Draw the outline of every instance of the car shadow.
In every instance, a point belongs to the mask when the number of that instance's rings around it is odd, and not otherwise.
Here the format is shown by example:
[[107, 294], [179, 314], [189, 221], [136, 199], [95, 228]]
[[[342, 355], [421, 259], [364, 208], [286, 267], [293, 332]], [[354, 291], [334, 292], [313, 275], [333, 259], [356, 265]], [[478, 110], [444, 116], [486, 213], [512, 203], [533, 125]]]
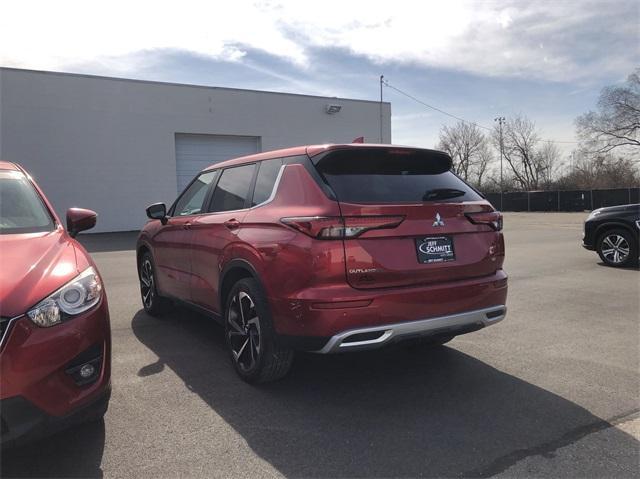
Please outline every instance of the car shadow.
[[608, 268], [614, 269], [622, 272], [629, 271], [640, 271], [640, 264], [633, 264], [628, 266], [622, 267], [616, 267], [610, 266], [605, 263], [601, 261], [597, 262], [598, 266]]
[[129, 231], [127, 232], [105, 233], [81, 233], [76, 238], [90, 254], [91, 253], [122, 251], [135, 250], [139, 231]]
[[[143, 378], [169, 367], [184, 381], [190, 393], [196, 393], [246, 440], [255, 453], [287, 477], [414, 477], [418, 476], [469, 477], [487, 477], [499, 473], [529, 455], [548, 454], [610, 424], [583, 408], [557, 395], [505, 373], [451, 347], [415, 351], [399, 347], [364, 353], [327, 356], [299, 354], [290, 373], [284, 380], [261, 386], [249, 386], [236, 377], [225, 351], [222, 330], [213, 320], [180, 309], [162, 321], [153, 321], [141, 310], [133, 317], [132, 328], [137, 338], [159, 357], [158, 361], [141, 367], [138, 375]], [[637, 449], [638, 441], [622, 431], [614, 430], [617, 445]], [[636, 467], [632, 463], [620, 467]]]
[[105, 443], [105, 429], [104, 420], [80, 425], [42, 439], [19, 447], [3, 450], [0, 462], [0, 474], [1, 478], [24, 477], [75, 477], [90, 478], [103, 477], [101, 465]]

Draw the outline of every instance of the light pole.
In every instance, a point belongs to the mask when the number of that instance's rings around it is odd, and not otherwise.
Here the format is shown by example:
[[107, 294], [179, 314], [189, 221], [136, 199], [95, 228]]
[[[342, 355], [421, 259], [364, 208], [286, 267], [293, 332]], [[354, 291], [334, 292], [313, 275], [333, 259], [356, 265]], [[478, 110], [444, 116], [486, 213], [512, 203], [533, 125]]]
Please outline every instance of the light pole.
[[384, 143], [383, 142], [383, 91], [384, 75], [380, 75], [380, 98], [379, 111], [380, 135], [379, 140], [380, 138], [380, 144]]
[[506, 120], [505, 117], [498, 117], [493, 120], [498, 122], [499, 126], [499, 132], [500, 154], [500, 210], [503, 211], [503, 124]]

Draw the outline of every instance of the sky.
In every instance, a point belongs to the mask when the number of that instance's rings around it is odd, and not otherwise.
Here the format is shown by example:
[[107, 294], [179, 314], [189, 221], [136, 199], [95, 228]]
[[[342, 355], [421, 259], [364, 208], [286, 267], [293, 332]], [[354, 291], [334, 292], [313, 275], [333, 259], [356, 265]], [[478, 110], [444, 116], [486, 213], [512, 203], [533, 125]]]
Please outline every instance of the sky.
[[[150, 80], [378, 100], [380, 93], [380, 74], [393, 86], [429, 104], [483, 126], [492, 127], [496, 117], [523, 114], [534, 120], [544, 138], [556, 141], [566, 155], [575, 147], [575, 117], [595, 107], [602, 87], [622, 82], [640, 63], [640, 2], [633, 0], [410, 1], [304, 0], [148, 1], [0, 0], [0, 66], [103, 75]], [[383, 97], [392, 104], [392, 137], [395, 144], [435, 147], [441, 126], [457, 122], [384, 86]]]

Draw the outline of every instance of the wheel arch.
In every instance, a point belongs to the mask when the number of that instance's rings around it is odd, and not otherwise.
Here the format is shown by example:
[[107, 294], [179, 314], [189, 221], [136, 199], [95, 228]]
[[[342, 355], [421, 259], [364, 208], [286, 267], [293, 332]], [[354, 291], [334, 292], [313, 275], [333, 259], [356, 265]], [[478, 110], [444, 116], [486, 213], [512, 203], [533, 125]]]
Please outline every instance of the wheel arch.
[[224, 315], [226, 299], [234, 284], [238, 281], [244, 278], [251, 278], [256, 280], [262, 289], [266, 292], [262, 281], [256, 269], [249, 261], [242, 259], [233, 259], [224, 267], [220, 276], [220, 285], [218, 293], [218, 296], [220, 308], [220, 314]]
[[615, 229], [623, 229], [631, 234], [632, 238], [638, 241], [638, 235], [636, 231], [628, 225], [622, 222], [612, 222], [607, 222], [600, 225], [596, 228], [594, 237], [595, 239], [595, 243], [596, 249], [600, 242], [602, 236], [608, 231]]

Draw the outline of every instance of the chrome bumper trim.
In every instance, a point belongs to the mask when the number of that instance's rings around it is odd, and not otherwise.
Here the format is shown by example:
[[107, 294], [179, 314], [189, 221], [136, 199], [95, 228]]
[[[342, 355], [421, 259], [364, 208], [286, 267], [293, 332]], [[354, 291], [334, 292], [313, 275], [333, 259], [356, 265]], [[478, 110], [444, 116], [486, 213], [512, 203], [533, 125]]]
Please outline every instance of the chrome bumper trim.
[[7, 324], [3, 332], [0, 336], [0, 349], [1, 351], [5, 341], [8, 337], [9, 336], [11, 327], [15, 321], [25, 316], [27, 316], [23, 314], [23, 315], [16, 316], [12, 318], [7, 319]]
[[[351, 330], [334, 335], [321, 350], [316, 351], [317, 353], [326, 354], [356, 350], [373, 349], [384, 345], [396, 339], [407, 337], [426, 336], [451, 329], [462, 328], [466, 326], [478, 325], [484, 327], [498, 323], [506, 317], [506, 308], [504, 304], [493, 307], [445, 316], [433, 318]], [[374, 339], [346, 342], [351, 336], [365, 334], [374, 334], [381, 333]]]

